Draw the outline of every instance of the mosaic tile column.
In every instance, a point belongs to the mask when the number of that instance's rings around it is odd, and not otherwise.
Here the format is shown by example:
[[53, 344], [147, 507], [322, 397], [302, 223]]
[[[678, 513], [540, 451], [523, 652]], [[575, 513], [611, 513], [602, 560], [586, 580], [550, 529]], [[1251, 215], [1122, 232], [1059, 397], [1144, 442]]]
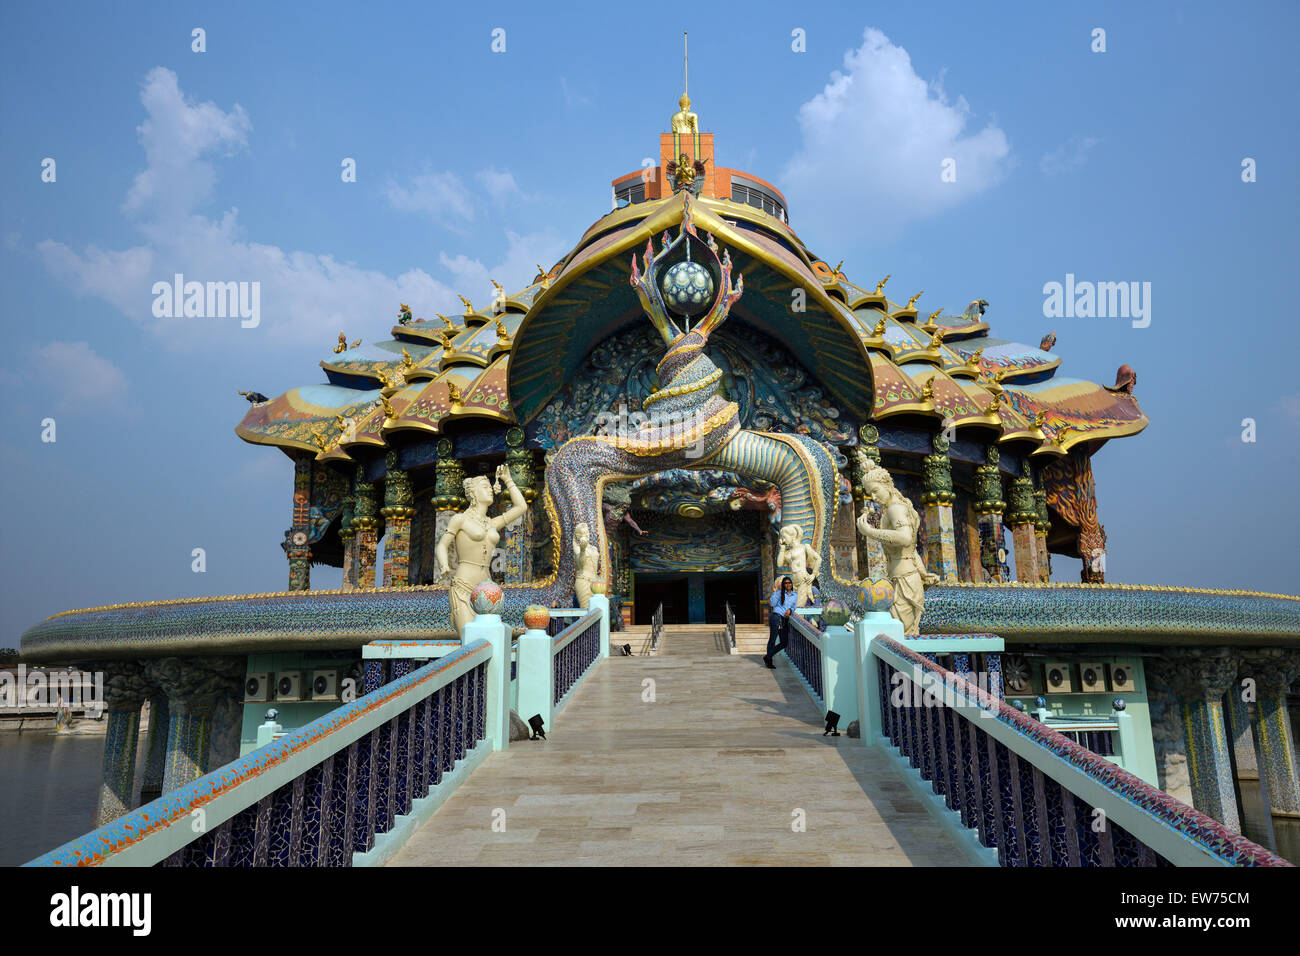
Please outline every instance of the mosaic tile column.
[[357, 532], [354, 526], [355, 508], [355, 490], [343, 499], [339, 536], [343, 547], [342, 590], [352, 590], [357, 587], [358, 567], [357, 556]]
[[140, 794], [140, 806], [161, 796], [164, 773], [170, 717], [169, 701], [165, 695], [156, 693], [149, 700], [150, 708], [146, 743], [145, 762], [143, 770]]
[[103, 663], [106, 716], [106, 728], [100, 789], [95, 821], [96, 827], [108, 823], [126, 814], [131, 808], [142, 703], [147, 693], [147, 683], [142, 666], [133, 661], [115, 661]]
[[[881, 466], [881, 453], [876, 444], [878, 440], [878, 429], [871, 425], [864, 425], [858, 431], [862, 443], [851, 455], [853, 481], [851, 490], [857, 507], [855, 521], [865, 517], [870, 526], [879, 528], [883, 510], [866, 492], [860, 480], [870, 466]], [[864, 538], [860, 534], [857, 538], [857, 565], [860, 579], [874, 581], [881, 580], [887, 577], [887, 565], [883, 546], [879, 541]]]
[[1225, 695], [1227, 727], [1235, 760], [1238, 779], [1258, 779], [1258, 768], [1254, 737], [1251, 706], [1240, 677], [1248, 672], [1244, 665], [1239, 672], [1239, 678]]
[[956, 544], [953, 515], [953, 502], [955, 498], [951, 475], [951, 464], [948, 455], [949, 442], [942, 433], [932, 437], [933, 453], [923, 459], [923, 483], [921, 499], [924, 506], [926, 555], [925, 560], [927, 570], [939, 576], [943, 583], [954, 583], [958, 580]]
[[[448, 524], [453, 516], [468, 504], [464, 494], [465, 471], [462, 463], [453, 457], [454, 447], [451, 439], [443, 438], [438, 442], [437, 449], [438, 456], [435, 475], [435, 487], [431, 500], [436, 510], [434, 541], [436, 545], [446, 533]], [[448, 571], [454, 574], [458, 563], [455, 547], [448, 550]], [[435, 559], [435, 577], [437, 572]]]
[[170, 714], [162, 786], [164, 794], [192, 782], [211, 770], [210, 757], [213, 741], [213, 716], [218, 704], [228, 697], [239, 695], [245, 668], [245, 658], [163, 659], [149, 664], [149, 675], [168, 697]]
[[[532, 580], [532, 557], [534, 533], [534, 511], [531, 506], [538, 494], [534, 452], [520, 446], [524, 436], [521, 429], [513, 428], [507, 432], [506, 440], [508, 447], [506, 462], [512, 477], [529, 507], [521, 517], [504, 529], [501, 541], [505, 556], [503, 573], [506, 584], [520, 584]], [[606, 577], [612, 578], [611, 569], [603, 569]], [[507, 498], [502, 510], [510, 506]]]
[[1235, 793], [1235, 782], [1232, 776], [1223, 704], [1224, 694], [1235, 685], [1238, 666], [1229, 648], [1188, 647], [1169, 651], [1164, 657], [1168, 676], [1176, 692], [1183, 726], [1193, 802], [1194, 807], [1234, 830], [1240, 829]]
[[994, 446], [988, 446], [985, 463], [976, 467], [974, 509], [978, 517], [980, 544], [980, 562], [987, 582], [1002, 581], [1001, 568], [997, 553], [1003, 542], [1002, 514], [1006, 507], [1002, 491], [1002, 481], [999, 467], [1000, 451]]
[[1023, 475], [1011, 480], [1009, 508], [1005, 519], [1011, 524], [1015, 559], [1015, 572], [1017, 582], [1035, 583], [1040, 581], [1039, 558], [1035, 525], [1039, 517], [1031, 478]]
[[1050, 582], [1051, 573], [1050, 560], [1047, 544], [1047, 539], [1050, 528], [1050, 520], [1047, 502], [1047, 494], [1043, 484], [1042, 469], [1038, 468], [1037, 472], [1034, 496], [1036, 516], [1035, 527], [1035, 545], [1038, 555], [1039, 581], [1045, 583]]
[[382, 522], [378, 514], [379, 506], [375, 483], [361, 480], [363, 476], [359, 473], [355, 491], [354, 515], [352, 525], [356, 533], [355, 549], [356, 589], [369, 589], [375, 587], [375, 569], [378, 539]]
[[1300, 675], [1300, 652], [1268, 649], [1245, 654], [1245, 668], [1256, 681], [1256, 720], [1258, 735], [1258, 769], [1261, 782], [1266, 784], [1270, 811], [1275, 815], [1300, 816], [1300, 786], [1287, 703], [1288, 688]]
[[406, 587], [410, 585], [409, 570], [411, 520], [415, 514], [410, 476], [399, 467], [397, 451], [391, 449], [386, 456], [386, 476], [385, 507], [380, 511], [385, 521], [385, 554], [382, 580], [385, 587]]
[[292, 518], [292, 525], [286, 536], [285, 548], [289, 563], [289, 590], [310, 590], [310, 562], [311, 554], [308, 543], [310, 528], [309, 522], [312, 466], [312, 458], [305, 453], [294, 458], [295, 469]]

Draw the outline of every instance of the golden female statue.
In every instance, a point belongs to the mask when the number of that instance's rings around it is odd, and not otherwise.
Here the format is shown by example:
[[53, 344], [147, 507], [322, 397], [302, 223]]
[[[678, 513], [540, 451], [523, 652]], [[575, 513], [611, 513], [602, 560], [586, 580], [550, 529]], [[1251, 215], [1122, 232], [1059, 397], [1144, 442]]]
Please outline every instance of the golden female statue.
[[919, 623], [923, 610], [925, 586], [939, 582], [938, 576], [928, 573], [917, 551], [917, 536], [921, 520], [911, 502], [895, 488], [890, 473], [879, 466], [873, 466], [862, 478], [863, 489], [882, 507], [881, 528], [872, 527], [865, 513], [857, 522], [858, 533], [866, 539], [879, 541], [884, 547], [887, 565], [886, 573], [894, 588], [892, 615], [902, 623], [904, 634], [919, 634]]
[[575, 584], [578, 606], [584, 610], [588, 608], [592, 592], [592, 584], [598, 577], [599, 551], [590, 541], [590, 534], [588, 526], [585, 522], [580, 522], [574, 528], [574, 549], [576, 569]]
[[486, 511], [495, 498], [494, 486], [485, 475], [467, 478], [462, 485], [470, 505], [451, 519], [436, 548], [435, 555], [440, 578], [449, 574], [449, 549], [454, 542], [459, 563], [448, 592], [454, 629], [459, 633], [476, 615], [470, 603], [471, 593], [478, 584], [490, 579], [490, 563], [492, 554], [500, 538], [500, 530], [523, 515], [527, 507], [524, 497], [515, 484], [505, 464], [497, 468], [497, 489], [504, 481], [512, 506], [499, 516], [489, 517]]

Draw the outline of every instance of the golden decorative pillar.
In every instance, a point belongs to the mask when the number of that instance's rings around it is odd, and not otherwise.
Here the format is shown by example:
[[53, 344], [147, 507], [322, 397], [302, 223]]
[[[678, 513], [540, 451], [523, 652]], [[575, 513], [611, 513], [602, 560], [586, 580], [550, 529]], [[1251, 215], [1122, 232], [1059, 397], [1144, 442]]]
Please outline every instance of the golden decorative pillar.
[[[868, 424], [859, 429], [860, 446], [851, 458], [854, 464], [852, 493], [857, 504], [857, 521], [865, 520], [873, 527], [880, 527], [881, 508], [866, 492], [862, 484], [862, 479], [872, 466], [881, 466], [881, 454], [877, 444], [880, 435], [876, 426]], [[859, 573], [863, 579], [874, 581], [883, 579], [888, 575], [884, 549], [879, 541], [859, 536], [857, 562]]]
[[375, 587], [375, 569], [378, 538], [382, 523], [378, 513], [379, 507], [375, 483], [363, 480], [362, 466], [358, 466], [358, 474], [355, 489], [355, 500], [352, 527], [355, 532], [355, 588], [367, 589]]
[[949, 442], [941, 432], [932, 438], [933, 453], [925, 457], [923, 464], [923, 485], [921, 499], [925, 509], [926, 567], [945, 583], [954, 583], [958, 580], [955, 532], [952, 507], [955, 497], [951, 475], [951, 464], [948, 455]]
[[383, 570], [383, 586], [388, 587], [409, 587], [409, 565], [411, 520], [416, 513], [413, 502], [410, 476], [399, 467], [397, 450], [388, 450], [386, 457], [385, 506], [380, 512], [385, 521], [385, 556]]
[[[434, 492], [430, 499], [436, 510], [434, 542], [442, 541], [451, 518], [467, 505], [464, 490], [465, 471], [462, 463], [454, 457], [454, 445], [450, 438], [442, 438], [437, 445], [438, 460], [436, 464]], [[458, 562], [455, 549], [450, 549], [448, 557], [450, 574], [455, 574]]]
[[980, 544], [980, 564], [984, 571], [985, 581], [998, 582], [1002, 581], [1001, 566], [997, 554], [1003, 543], [1002, 514], [1006, 506], [1003, 496], [1002, 481], [999, 467], [1000, 451], [994, 446], [987, 447], [985, 463], [976, 467], [974, 509], [978, 517]]
[[1037, 470], [1034, 495], [1036, 515], [1035, 526], [1035, 543], [1038, 554], [1039, 581], [1044, 583], [1049, 582], [1051, 577], [1050, 559], [1047, 544], [1048, 533], [1051, 529], [1047, 503], [1047, 495], [1043, 484], [1042, 469]]
[[1011, 480], [1009, 509], [1006, 516], [1011, 525], [1014, 547], [1016, 581], [1034, 583], [1040, 581], [1039, 558], [1035, 526], [1039, 518], [1032, 479], [1024, 474]]

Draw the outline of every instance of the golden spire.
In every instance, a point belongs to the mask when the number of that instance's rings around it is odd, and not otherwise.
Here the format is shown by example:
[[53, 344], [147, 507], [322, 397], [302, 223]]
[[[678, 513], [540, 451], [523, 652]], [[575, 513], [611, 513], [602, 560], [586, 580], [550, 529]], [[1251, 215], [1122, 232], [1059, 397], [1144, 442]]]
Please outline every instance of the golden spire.
[[688, 72], [686, 48], [686, 33], [684, 30], [684, 92], [679, 101], [679, 111], [673, 115], [670, 125], [671, 132], [675, 134], [693, 135], [699, 132], [697, 115], [690, 111], [690, 101], [688, 93]]

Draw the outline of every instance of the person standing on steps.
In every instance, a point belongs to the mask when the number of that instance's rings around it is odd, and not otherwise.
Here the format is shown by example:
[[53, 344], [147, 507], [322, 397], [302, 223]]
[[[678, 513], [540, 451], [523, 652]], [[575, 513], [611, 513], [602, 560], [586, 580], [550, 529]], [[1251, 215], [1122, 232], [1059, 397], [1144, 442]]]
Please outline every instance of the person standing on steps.
[[771, 611], [769, 624], [770, 628], [770, 635], [766, 653], [763, 659], [766, 667], [774, 669], [772, 658], [787, 647], [790, 623], [788, 618], [797, 605], [798, 597], [791, 577], [787, 575], [781, 579], [779, 586], [772, 594], [769, 600]]

